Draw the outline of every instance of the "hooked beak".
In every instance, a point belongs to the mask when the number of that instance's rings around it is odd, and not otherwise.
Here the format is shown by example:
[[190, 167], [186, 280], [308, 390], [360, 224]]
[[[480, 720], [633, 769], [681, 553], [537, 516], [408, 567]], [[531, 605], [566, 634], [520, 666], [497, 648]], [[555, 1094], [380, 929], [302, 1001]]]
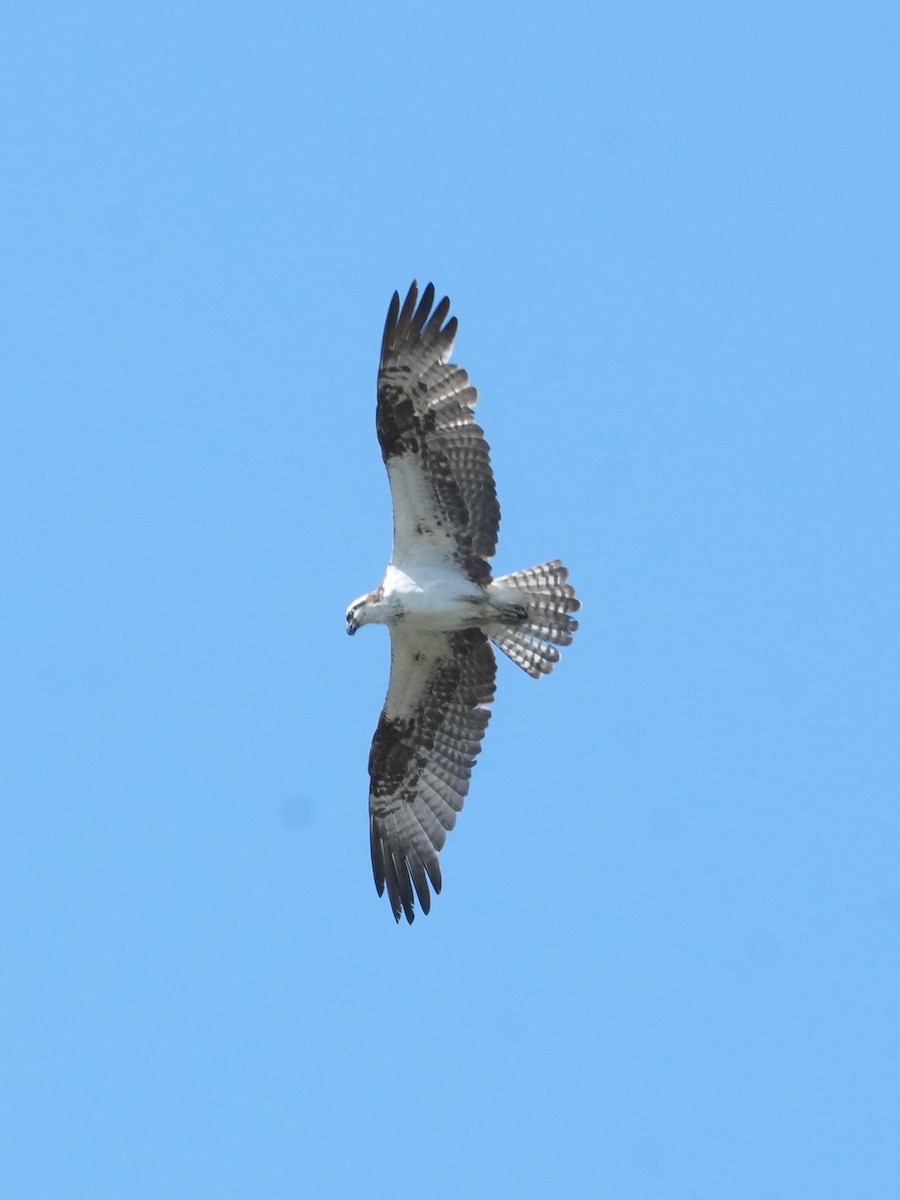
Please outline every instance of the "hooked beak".
[[348, 616], [347, 621], [347, 633], [351, 636], [355, 634], [358, 628], [358, 624], [354, 618]]

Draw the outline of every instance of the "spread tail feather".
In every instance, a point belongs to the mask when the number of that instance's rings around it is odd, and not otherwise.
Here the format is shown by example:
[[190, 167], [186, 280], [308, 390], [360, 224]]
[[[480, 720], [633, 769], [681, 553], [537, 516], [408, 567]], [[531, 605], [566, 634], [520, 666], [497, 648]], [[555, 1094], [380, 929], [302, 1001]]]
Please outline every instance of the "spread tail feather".
[[534, 679], [549, 673], [560, 658], [557, 646], [570, 644], [578, 623], [570, 615], [581, 607], [573, 587], [567, 583], [568, 571], [558, 559], [494, 579], [489, 588], [491, 598], [501, 611], [500, 629], [490, 631], [491, 641]]

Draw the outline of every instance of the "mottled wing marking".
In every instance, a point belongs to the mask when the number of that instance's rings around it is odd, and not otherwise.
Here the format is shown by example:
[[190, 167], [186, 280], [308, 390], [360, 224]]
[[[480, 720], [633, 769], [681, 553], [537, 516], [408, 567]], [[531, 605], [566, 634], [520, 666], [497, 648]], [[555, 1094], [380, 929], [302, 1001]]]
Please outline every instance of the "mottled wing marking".
[[397, 493], [391, 465], [398, 459], [415, 460], [433, 504], [433, 513], [421, 513], [419, 533], [439, 542], [445, 538], [451, 553], [476, 583], [487, 583], [492, 578], [487, 560], [496, 552], [500, 513], [488, 448], [482, 428], [475, 422], [473, 411], [478, 395], [465, 370], [448, 361], [457, 328], [456, 317], [446, 320], [451, 304], [445, 296], [431, 312], [435, 292], [429, 283], [419, 303], [417, 285], [413, 283], [401, 308], [399, 294], [395, 292], [387, 315], [379, 366], [376, 429], [391, 482], [395, 510], [408, 499]]
[[391, 629], [392, 657], [389, 690], [370, 752], [370, 831], [373, 872], [379, 895], [386, 887], [396, 921], [403, 912], [410, 923], [414, 920], [414, 893], [424, 914], [430, 911], [429, 881], [436, 894], [441, 888], [439, 853], [468, 792], [469, 780], [488, 722], [495, 689], [496, 660], [486, 637], [480, 630], [465, 630], [446, 634], [405, 632], [400, 626]]

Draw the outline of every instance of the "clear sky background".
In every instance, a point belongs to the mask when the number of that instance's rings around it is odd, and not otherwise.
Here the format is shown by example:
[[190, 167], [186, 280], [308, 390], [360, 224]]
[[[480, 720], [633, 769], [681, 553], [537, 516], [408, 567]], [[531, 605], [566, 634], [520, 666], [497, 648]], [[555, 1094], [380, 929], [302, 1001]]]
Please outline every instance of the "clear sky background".
[[[888, 1200], [900, 1194], [900, 575], [899, 568], [900, 8], [894, 3], [407, 4], [11, 3], [0, 18], [2, 146], [0, 832], [0, 1132], [4, 1194], [16, 1200], [274, 1200], [383, 1196], [735, 1200]], [[415, 277], [450, 295], [461, 325], [455, 355], [478, 387], [504, 514], [497, 571], [562, 556], [584, 601], [582, 629], [553, 677], [536, 684], [504, 659], [493, 719], [466, 808], [443, 854], [445, 887], [429, 916], [399, 929], [371, 883], [366, 758], [388, 678], [388, 635], [377, 627], [346, 638], [345, 604], [378, 582], [390, 552], [390, 504], [374, 431], [374, 373], [388, 299]]]

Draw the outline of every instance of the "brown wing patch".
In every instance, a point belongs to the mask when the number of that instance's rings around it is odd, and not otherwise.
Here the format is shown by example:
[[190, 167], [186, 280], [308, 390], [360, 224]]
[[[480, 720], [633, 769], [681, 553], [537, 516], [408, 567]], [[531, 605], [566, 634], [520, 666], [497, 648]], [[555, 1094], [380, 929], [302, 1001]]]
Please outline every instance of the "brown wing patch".
[[488, 445], [473, 413], [478, 394], [463, 369], [447, 361], [457, 329], [456, 317], [446, 320], [451, 303], [445, 296], [431, 313], [435, 292], [429, 283], [418, 302], [418, 287], [413, 283], [401, 308], [398, 292], [393, 296], [385, 326], [379, 370], [376, 427], [383, 458], [390, 471], [391, 460], [406, 455], [414, 455], [429, 486], [438, 515], [445, 519], [455, 538], [457, 557], [474, 581], [488, 583], [492, 575], [486, 561], [495, 553], [500, 516]]
[[[392, 630], [392, 669], [388, 697], [373, 742], [370, 757], [370, 829], [373, 872], [379, 895], [387, 888], [395, 919], [414, 920], [414, 895], [425, 914], [430, 910], [429, 882], [436, 893], [442, 888], [438, 855], [468, 792], [469, 780], [491, 714], [487, 707], [494, 697], [496, 662], [486, 636], [478, 630], [411, 636]], [[396, 712], [406, 697], [414, 698], [402, 717]]]

